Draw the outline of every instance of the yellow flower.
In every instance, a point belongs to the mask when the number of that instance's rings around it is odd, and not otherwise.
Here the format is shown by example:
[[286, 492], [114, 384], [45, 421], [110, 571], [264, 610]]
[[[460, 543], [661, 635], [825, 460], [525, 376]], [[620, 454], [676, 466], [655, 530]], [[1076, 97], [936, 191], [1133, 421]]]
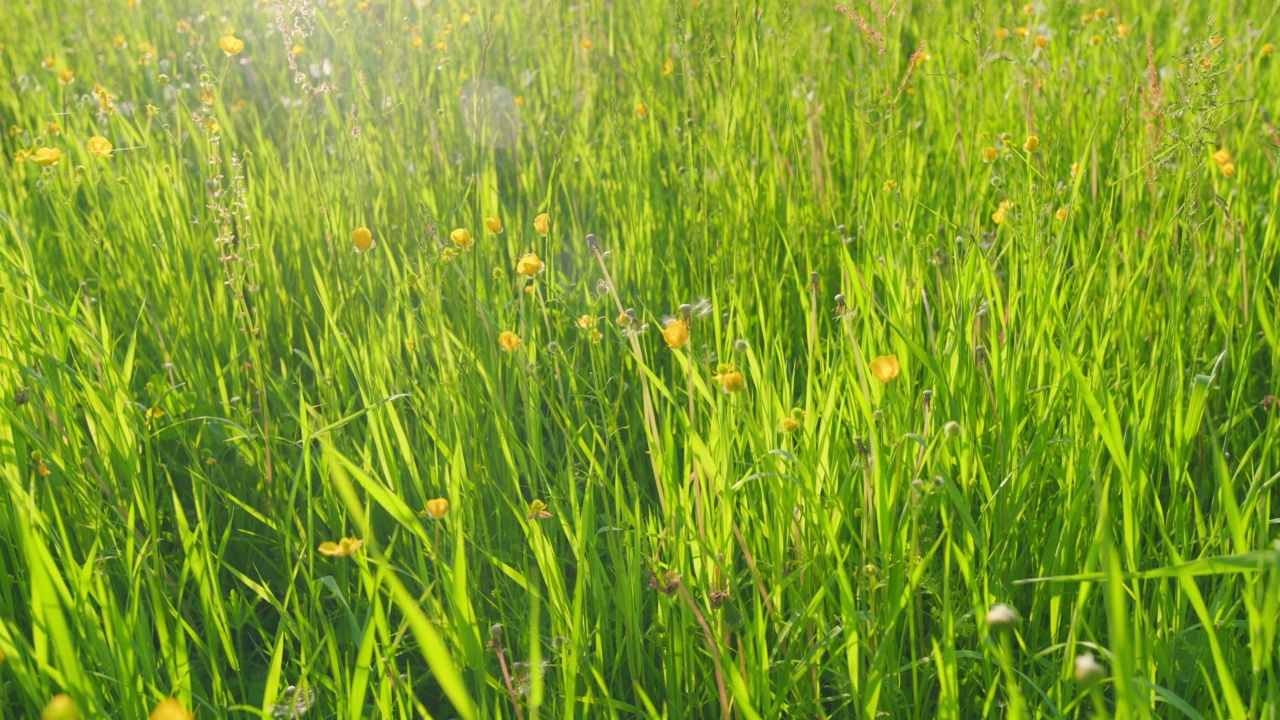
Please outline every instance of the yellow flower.
[[1090, 44], [1094, 46], [1099, 45], [1102, 41], [1101, 35], [1093, 34], [1090, 39]]
[[1100, 20], [1105, 17], [1108, 13], [1107, 9], [1103, 7], [1098, 7], [1094, 12], [1094, 17]]
[[595, 327], [596, 321], [595, 317], [588, 315], [583, 315], [574, 321], [576, 326], [585, 330]]
[[892, 354], [877, 357], [870, 362], [869, 367], [873, 375], [882, 383], [887, 383], [897, 378], [900, 372], [900, 366], [896, 355]]
[[1026, 27], [1018, 26], [1015, 30], [1015, 32], [1020, 39], [1026, 39], [1029, 35], [1029, 31]]
[[583, 50], [590, 50], [593, 46], [593, 41], [588, 38], [581, 41], [580, 46]]
[[88, 152], [92, 155], [99, 158], [110, 158], [112, 154], [113, 146], [105, 137], [99, 136], [94, 136], [88, 140], [87, 145]]
[[517, 263], [516, 270], [518, 274], [531, 278], [543, 270], [544, 265], [535, 253], [532, 252], [520, 258]]
[[891, 179], [887, 179], [882, 185], [882, 190], [885, 192], [893, 192], [899, 189], [899, 185], [896, 180]]
[[52, 56], [46, 56], [42, 62], [42, 67], [46, 70], [51, 71], [55, 69], [57, 64], [57, 60]]
[[731, 393], [739, 391], [743, 389], [745, 385], [745, 380], [741, 372], [733, 368], [732, 364], [722, 363], [717, 368], [717, 372], [712, 379], [719, 384], [725, 393]]
[[499, 234], [503, 232], [503, 227], [500, 218], [496, 216], [485, 218], [484, 223], [487, 230], [492, 234]]
[[290, 53], [295, 57], [300, 56], [304, 52], [304, 48], [301, 44], [296, 44], [292, 46]]
[[233, 35], [227, 35], [220, 38], [219, 43], [220, 49], [229, 57], [239, 54], [244, 48], [244, 41], [237, 38]]
[[40, 716], [40, 720], [77, 720], [79, 713], [75, 703], [65, 692], [52, 697], [45, 707]]
[[997, 40], [1003, 40], [1009, 37], [1009, 31], [1003, 27], [999, 27], [995, 29], [994, 35]]
[[669, 57], [665, 59], [663, 67], [663, 76], [670, 76], [673, 72], [675, 68], [675, 64], [674, 60]]
[[322, 543], [318, 547], [318, 551], [322, 554], [328, 557], [345, 557], [353, 554], [362, 547], [364, 541], [357, 539], [348, 537], [344, 537], [338, 542], [327, 541]]
[[1026, 140], [1023, 146], [1024, 150], [1028, 152], [1037, 152], [1040, 146], [1040, 139], [1035, 135], [1031, 135]]
[[58, 123], [50, 121], [46, 123], [44, 130], [46, 135], [55, 136], [60, 135], [60, 127]]
[[117, 49], [125, 49], [127, 46], [127, 42], [123, 36], [117, 35], [113, 39], [113, 46]]
[[151, 407], [145, 413], [145, 418], [148, 420], [158, 419], [166, 414], [162, 408], [156, 407]]
[[1032, 3], [1026, 3], [1023, 7], [1024, 14], [1031, 15], [1035, 13], [1035, 5]]
[[1093, 13], [1086, 13], [1082, 16], [1081, 20], [1083, 24], [1087, 25], [1092, 23], [1094, 19]]
[[1055, 214], [1056, 219], [1060, 222], [1065, 222], [1069, 211], [1064, 207], [1060, 207]]
[[662, 330], [663, 338], [669, 348], [674, 350], [682, 348], [686, 344], [690, 337], [690, 330], [684, 319], [671, 319]]
[[1212, 154], [1211, 158], [1215, 164], [1221, 167], [1222, 166], [1233, 161], [1232, 155], [1229, 150], [1225, 148], [1221, 148]]
[[1269, 42], [1264, 44], [1261, 48], [1261, 52], [1263, 56], [1269, 56], [1273, 54], [1275, 49], [1275, 45]]
[[75, 80], [74, 73], [68, 69], [64, 69], [59, 73], [58, 78], [59, 83], [63, 85], [70, 85]]
[[351, 237], [353, 244], [358, 252], [363, 252], [371, 249], [376, 245], [371, 232], [367, 227], [361, 226], [351, 232]]
[[549, 225], [550, 221], [548, 213], [542, 213], [536, 216], [533, 223], [536, 231], [542, 236], [545, 237], [549, 234]]
[[149, 716], [149, 720], [192, 720], [192, 715], [184, 709], [180, 702], [173, 698], [168, 698], [156, 705]]
[[786, 434], [790, 434], [796, 431], [801, 426], [801, 420], [793, 416], [788, 416], [781, 421], [780, 428], [781, 431]]
[[521, 343], [521, 339], [513, 332], [508, 330], [501, 333], [498, 337], [498, 344], [505, 352], [512, 352], [518, 348]]
[[473, 244], [474, 240], [466, 228], [457, 228], [450, 233], [450, 237], [456, 246], [463, 249], [469, 248]]
[[982, 159], [986, 164], [993, 161], [998, 157], [998, 152], [996, 148], [992, 146], [987, 146], [982, 149]]
[[44, 147], [39, 147], [30, 158], [35, 162], [45, 167], [50, 167], [55, 165], [62, 159], [63, 155], [62, 151], [58, 148]]
[[16, 151], [14, 158], [14, 163], [23, 163], [30, 157], [33, 155], [33, 150], [23, 148]]
[[1236, 170], [1234, 163], [1228, 162], [1221, 165], [1220, 168], [1224, 176], [1230, 178], [1235, 174]]
[[635, 113], [638, 117], [643, 119], [647, 117], [647, 108], [643, 102], [637, 102], [635, 105]]
[[1117, 35], [1121, 38], [1127, 38], [1130, 33], [1130, 28], [1125, 24], [1121, 23], [1116, 27]]
[[436, 520], [443, 519], [449, 511], [450, 505], [449, 500], [445, 498], [437, 498], [427, 501], [425, 509], [426, 516]]
[[1070, 171], [1071, 177], [1073, 178], [1077, 177], [1081, 169], [1081, 165], [1078, 161], [1074, 163], [1072, 163]]
[[1046, 37], [1042, 35], [1038, 35], [1035, 39], [1035, 44], [1038, 48], [1043, 49], [1047, 47], [1048, 41]]

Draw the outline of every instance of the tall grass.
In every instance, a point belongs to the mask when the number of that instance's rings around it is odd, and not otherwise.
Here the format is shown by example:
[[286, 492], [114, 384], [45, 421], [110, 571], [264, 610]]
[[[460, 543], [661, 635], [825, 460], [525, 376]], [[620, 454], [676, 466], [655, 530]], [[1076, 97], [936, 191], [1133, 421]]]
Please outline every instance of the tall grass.
[[[1276, 480], [1280, 479], [1280, 249], [1277, 9], [1263, 0], [1080, 3], [816, 2], [415, 2], [235, 3], [31, 0], [0, 13], [0, 392], [0, 717], [34, 717], [63, 692], [85, 717], [145, 717], [168, 696], [199, 718], [666, 718], [1273, 717], [1280, 707], [1276, 636], [1280, 605]], [[661, 330], [687, 303], [690, 340], [671, 350]], [[346, 537], [364, 544], [334, 558], [317, 548]], [[546, 264], [532, 279], [515, 272], [530, 251]], [[376, 246], [356, 253], [351, 232], [367, 226]], [[28, 154], [44, 146], [65, 154], [48, 168]], [[1092, 654], [1104, 671], [1077, 675], [1077, 657]], [[112, 143], [108, 159], [87, 151], [93, 135]], [[245, 42], [234, 56], [218, 48], [225, 35]], [[450, 237], [460, 227], [476, 240], [464, 251]], [[449, 500], [443, 519], [425, 511], [431, 499]]]

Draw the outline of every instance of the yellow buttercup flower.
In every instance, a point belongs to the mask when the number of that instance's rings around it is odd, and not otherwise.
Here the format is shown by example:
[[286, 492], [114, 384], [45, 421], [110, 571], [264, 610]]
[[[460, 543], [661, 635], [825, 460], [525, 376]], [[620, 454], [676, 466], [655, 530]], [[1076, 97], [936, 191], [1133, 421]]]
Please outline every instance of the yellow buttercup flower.
[[1064, 222], [1066, 220], [1068, 213], [1067, 209], [1064, 207], [1060, 207], [1055, 214], [1056, 219], [1060, 222]]
[[489, 233], [494, 234], [499, 234], [503, 232], [503, 227], [500, 218], [496, 216], [485, 218], [484, 223]]
[[643, 102], [637, 102], [635, 105], [635, 113], [638, 117], [642, 119], [647, 117], [647, 108]]
[[1029, 35], [1029, 31], [1026, 27], [1018, 26], [1015, 30], [1015, 32], [1020, 39], [1026, 39]]
[[717, 368], [717, 372], [713, 376], [713, 381], [717, 382], [725, 393], [733, 393], [742, 390], [745, 386], [745, 379], [741, 372], [735, 369], [731, 364], [725, 363], [721, 363]]
[[57, 61], [55, 57], [51, 56], [46, 56], [42, 62], [42, 66], [45, 70], [52, 71], [56, 69]]
[[1212, 154], [1211, 158], [1215, 164], [1221, 167], [1222, 166], [1233, 161], [1233, 158], [1229, 150], [1225, 148], [1221, 148]]
[[62, 159], [63, 155], [62, 151], [58, 148], [44, 147], [40, 147], [31, 155], [31, 159], [35, 162], [45, 167], [51, 167], [55, 165]]
[[1127, 38], [1130, 33], [1130, 28], [1125, 24], [1122, 23], [1116, 26], [1117, 35], [1121, 38]]
[[95, 157], [102, 158], [110, 158], [112, 154], [113, 148], [112, 144], [104, 137], [100, 136], [93, 136], [87, 143], [88, 152]]
[[1035, 135], [1031, 135], [1026, 140], [1023, 146], [1024, 150], [1028, 152], [1037, 152], [1040, 146], [1040, 139]]
[[1035, 44], [1037, 48], [1042, 49], [1047, 48], [1048, 40], [1044, 35], [1040, 35], [1035, 38]]
[[59, 83], [63, 85], [70, 85], [75, 79], [74, 73], [68, 69], [64, 69], [59, 73], [58, 78]]
[[219, 43], [220, 49], [229, 57], [239, 54], [244, 48], [244, 41], [232, 35], [227, 35], [220, 38]]
[[1001, 224], [1006, 218], [1008, 210], [1012, 208], [1013, 204], [1011, 201], [1005, 200], [1000, 202], [1000, 204], [996, 212], [992, 213], [992, 219], [995, 224]]
[[1263, 56], [1269, 56], [1273, 54], [1276, 46], [1272, 43], [1268, 42], [1261, 46], [1261, 52]]
[[682, 348], [688, 341], [690, 337], [690, 330], [685, 320], [681, 319], [672, 319], [665, 326], [662, 331], [663, 338], [669, 348], [675, 350]]
[[877, 357], [870, 362], [869, 367], [873, 375], [882, 383], [887, 383], [898, 377], [900, 373], [900, 366], [896, 355], [892, 354]]
[[156, 705], [150, 714], [149, 720], [192, 720], [192, 714], [186, 711], [179, 701], [173, 698], [168, 698]]
[[355, 248], [359, 252], [363, 252], [371, 249], [376, 245], [371, 232], [367, 227], [360, 226], [351, 232], [351, 239]]
[[994, 35], [997, 40], [1003, 40], [1009, 37], [1010, 33], [1005, 27], [999, 27], [995, 29]]
[[76, 720], [80, 717], [77, 706], [70, 696], [63, 692], [52, 697], [46, 705], [40, 716], [40, 720]]
[[349, 537], [345, 537], [337, 542], [328, 541], [321, 543], [318, 547], [318, 551], [327, 557], [345, 557], [353, 554], [362, 547], [363, 541], [359, 539]]
[[1236, 166], [1232, 162], [1228, 162], [1221, 165], [1220, 168], [1224, 176], [1230, 178], [1235, 174], [1236, 170]]
[[1076, 162], [1071, 164], [1070, 173], [1073, 179], [1078, 176], [1081, 169], [1081, 164], [1078, 162]]
[[426, 516], [437, 520], [442, 519], [448, 514], [450, 507], [449, 499], [444, 498], [437, 498], [427, 501], [425, 509]]
[[474, 240], [466, 228], [457, 228], [450, 233], [450, 237], [456, 246], [463, 249], [467, 249], [473, 244]]
[[663, 76], [670, 76], [673, 72], [675, 68], [675, 64], [674, 60], [669, 57], [665, 59], [663, 67]]
[[549, 233], [549, 223], [550, 221], [548, 213], [541, 213], [535, 217], [533, 225], [534, 224], [535, 229], [541, 236], [546, 237]]
[[543, 270], [544, 264], [535, 253], [531, 253], [525, 255], [519, 259], [516, 266], [516, 270], [518, 274], [531, 278]]
[[992, 146], [987, 146], [982, 149], [982, 160], [987, 163], [994, 161], [998, 155], [998, 150]]
[[505, 352], [512, 352], [516, 350], [521, 343], [521, 339], [513, 332], [508, 330], [499, 334], [498, 339], [498, 344]]
[[296, 57], [301, 55], [304, 51], [304, 47], [299, 44], [294, 44], [291, 49], [290, 54]]
[[46, 123], [44, 130], [45, 134], [51, 136], [56, 136], [60, 135], [60, 127], [58, 123], [52, 121]]

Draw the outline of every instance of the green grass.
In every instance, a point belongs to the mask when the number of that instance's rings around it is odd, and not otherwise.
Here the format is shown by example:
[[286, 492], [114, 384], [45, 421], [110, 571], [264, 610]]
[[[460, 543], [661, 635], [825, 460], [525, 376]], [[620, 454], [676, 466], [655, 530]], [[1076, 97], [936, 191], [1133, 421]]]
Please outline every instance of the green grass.
[[[1276, 6], [1264, 0], [1119, 1], [1085, 25], [1095, 5], [928, 1], [870, 2], [590, 2], [336, 2], [316, 8], [312, 33], [282, 39], [274, 4], [34, 0], [6, 4], [0, 25], [0, 576], [0, 718], [37, 717], [53, 696], [66, 692], [84, 717], [143, 718], [168, 696], [200, 718], [288, 717], [291, 702], [318, 718], [682, 718], [1273, 717], [1280, 709], [1280, 490], [1280, 310], [1279, 58], [1263, 48], [1280, 37]], [[669, 350], [660, 325], [694, 304], [689, 345]], [[1091, 652], [1106, 670], [1096, 687], [1075, 682], [1076, 657]], [[349, 536], [365, 543], [349, 557], [326, 557], [316, 548]], [[547, 266], [532, 282], [516, 274], [517, 259], [534, 250]], [[997, 602], [1014, 607], [1021, 620], [1007, 631], [986, 621]], [[65, 153], [48, 169], [24, 155], [42, 143]], [[901, 374], [881, 383], [870, 361], [891, 354]], [[743, 373], [743, 390], [722, 392], [723, 363]], [[357, 254], [350, 233], [368, 226], [377, 246]], [[230, 59], [217, 46], [228, 29], [246, 44]], [[96, 134], [117, 148], [108, 160], [85, 149]], [[476, 242], [456, 253], [449, 233], [465, 226]], [[425, 516], [431, 498], [450, 500], [444, 520]], [[282, 5], [284, 28], [313, 24]], [[496, 340], [509, 329], [523, 341], [509, 353]], [[1234, 175], [1210, 156], [1229, 148]], [[574, 321], [596, 317], [599, 341]]]

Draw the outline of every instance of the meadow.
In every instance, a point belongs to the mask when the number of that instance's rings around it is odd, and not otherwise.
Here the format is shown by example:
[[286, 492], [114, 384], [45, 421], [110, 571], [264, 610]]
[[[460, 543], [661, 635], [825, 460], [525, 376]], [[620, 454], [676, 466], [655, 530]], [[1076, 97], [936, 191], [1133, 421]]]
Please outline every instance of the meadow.
[[147, 718], [516, 718], [1275, 718], [1280, 710], [1280, 254], [1279, 9], [1270, 0], [846, 0], [470, 0], [8, 0], [0, 17], [0, 719]]

